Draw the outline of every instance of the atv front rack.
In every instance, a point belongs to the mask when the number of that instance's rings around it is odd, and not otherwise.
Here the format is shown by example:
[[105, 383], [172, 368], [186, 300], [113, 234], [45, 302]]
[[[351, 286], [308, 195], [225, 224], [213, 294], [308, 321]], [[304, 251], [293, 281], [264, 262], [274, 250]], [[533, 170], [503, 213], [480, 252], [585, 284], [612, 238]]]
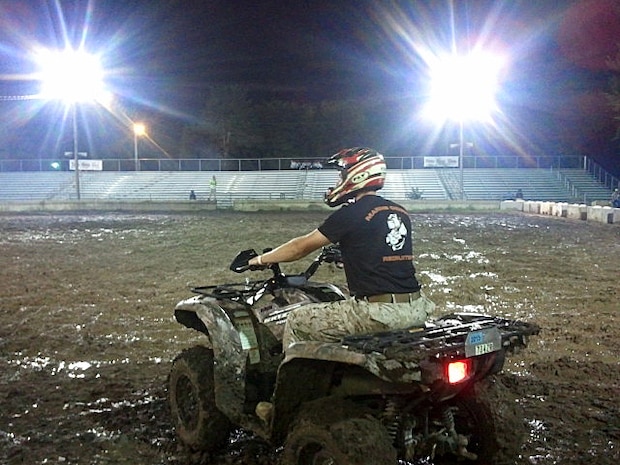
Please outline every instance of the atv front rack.
[[221, 299], [235, 301], [245, 300], [247, 297], [255, 294], [258, 288], [265, 284], [265, 280], [240, 283], [236, 283], [217, 285], [209, 285], [190, 288], [192, 292], [206, 297], [211, 297], [217, 299]]

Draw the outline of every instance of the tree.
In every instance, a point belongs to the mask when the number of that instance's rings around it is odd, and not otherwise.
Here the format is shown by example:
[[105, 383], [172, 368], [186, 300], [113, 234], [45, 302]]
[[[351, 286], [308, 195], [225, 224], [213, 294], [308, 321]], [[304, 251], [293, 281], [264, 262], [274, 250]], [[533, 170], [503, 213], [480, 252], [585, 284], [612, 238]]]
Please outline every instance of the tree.
[[619, 49], [615, 56], [607, 60], [608, 67], [613, 73], [610, 84], [610, 90], [606, 95], [615, 121], [617, 121], [616, 138], [620, 138], [620, 46]]
[[184, 152], [200, 151], [204, 155], [225, 158], [240, 158], [255, 146], [258, 139], [256, 127], [254, 123], [254, 108], [248, 97], [247, 89], [237, 85], [215, 85], [210, 88], [201, 121], [186, 129], [190, 132], [183, 135]]

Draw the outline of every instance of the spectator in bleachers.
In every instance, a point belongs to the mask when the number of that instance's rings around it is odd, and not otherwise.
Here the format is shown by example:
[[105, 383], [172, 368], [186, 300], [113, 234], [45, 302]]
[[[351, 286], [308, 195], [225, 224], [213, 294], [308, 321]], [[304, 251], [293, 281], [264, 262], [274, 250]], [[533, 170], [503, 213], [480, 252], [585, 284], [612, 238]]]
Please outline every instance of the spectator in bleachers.
[[523, 192], [521, 188], [518, 188], [515, 195], [515, 200], [523, 200]]
[[620, 208], [620, 192], [618, 188], [616, 188], [612, 194], [611, 199], [611, 206], [615, 208]]
[[190, 190], [189, 199], [190, 200], [195, 200], [197, 199], [196, 194], [194, 190]]

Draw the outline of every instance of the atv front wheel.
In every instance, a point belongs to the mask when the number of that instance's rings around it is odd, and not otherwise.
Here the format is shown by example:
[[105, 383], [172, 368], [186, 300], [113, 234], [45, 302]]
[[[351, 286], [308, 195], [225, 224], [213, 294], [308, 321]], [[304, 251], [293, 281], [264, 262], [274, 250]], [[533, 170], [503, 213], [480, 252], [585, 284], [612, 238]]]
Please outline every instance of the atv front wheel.
[[217, 408], [215, 402], [213, 366], [213, 351], [203, 346], [197, 346], [184, 351], [174, 360], [169, 378], [169, 398], [172, 417], [178, 437], [186, 446], [195, 451], [213, 451], [223, 446], [228, 438], [231, 428], [230, 422]]
[[396, 464], [396, 452], [392, 445], [391, 439], [382, 424], [374, 418], [350, 418], [330, 424], [321, 424], [311, 420], [301, 419], [287, 438], [282, 455], [281, 465], [387, 465]]

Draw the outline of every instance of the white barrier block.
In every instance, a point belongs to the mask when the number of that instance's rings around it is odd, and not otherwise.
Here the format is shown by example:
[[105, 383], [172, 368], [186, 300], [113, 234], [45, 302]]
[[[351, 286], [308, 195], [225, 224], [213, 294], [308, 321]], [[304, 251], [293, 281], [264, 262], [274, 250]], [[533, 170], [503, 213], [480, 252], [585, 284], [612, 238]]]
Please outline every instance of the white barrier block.
[[540, 202], [534, 201], [524, 201], [523, 211], [527, 213], [539, 214], [540, 212]]
[[567, 218], [577, 219], [582, 220], [587, 220], [587, 206], [582, 204], [571, 204], [567, 206]]
[[544, 215], [551, 215], [553, 203], [551, 202], [542, 202], [540, 205], [540, 213]]
[[523, 207], [524, 203], [523, 201], [505, 200], [500, 203], [500, 210], [510, 210], [523, 211]]
[[559, 202], [561, 203], [553, 203], [552, 208], [551, 215], [561, 217], [566, 217], [567, 213], [568, 203], [564, 202]]
[[598, 206], [589, 206], [587, 213], [587, 221], [593, 221], [600, 222], [605, 224], [609, 224], [613, 222], [613, 212], [611, 207], [607, 206]]

